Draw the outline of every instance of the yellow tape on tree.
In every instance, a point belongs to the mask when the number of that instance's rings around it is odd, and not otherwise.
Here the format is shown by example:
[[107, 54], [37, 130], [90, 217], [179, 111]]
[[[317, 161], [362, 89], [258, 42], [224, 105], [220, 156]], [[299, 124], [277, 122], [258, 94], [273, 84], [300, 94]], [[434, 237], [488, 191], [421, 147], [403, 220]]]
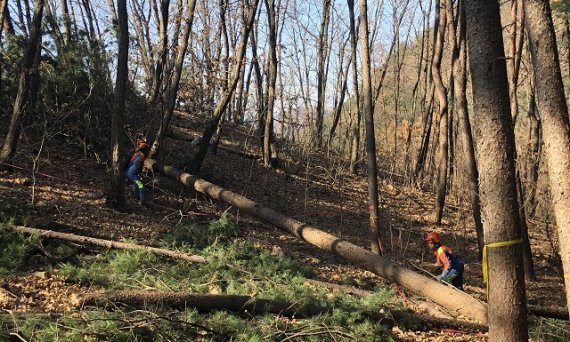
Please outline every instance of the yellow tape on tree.
[[487, 293], [488, 295], [489, 289], [489, 281], [488, 268], [487, 249], [490, 248], [495, 248], [511, 246], [523, 243], [521, 239], [516, 239], [518, 240], [514, 240], [499, 242], [492, 243], [485, 245], [483, 249], [482, 262], [483, 280], [486, 285]]

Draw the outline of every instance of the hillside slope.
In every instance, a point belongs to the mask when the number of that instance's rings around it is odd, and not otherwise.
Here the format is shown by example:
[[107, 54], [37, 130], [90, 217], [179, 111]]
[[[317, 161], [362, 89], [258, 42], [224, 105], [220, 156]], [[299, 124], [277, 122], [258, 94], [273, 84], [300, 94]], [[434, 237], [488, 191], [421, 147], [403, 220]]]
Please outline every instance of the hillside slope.
[[[258, 248], [269, 250], [311, 267], [316, 273], [315, 279], [332, 283], [350, 284], [367, 290], [373, 284], [396, 288], [404, 300], [413, 294], [407, 293], [369, 272], [360, 270], [331, 254], [308, 245], [281, 231], [245, 216], [221, 203], [214, 203], [193, 191], [181, 188], [175, 181], [151, 175], [145, 180], [153, 195], [153, 202], [149, 209], [138, 206], [129, 196], [129, 212], [121, 213], [105, 207], [106, 168], [91, 153], [83, 154], [80, 146], [53, 140], [40, 154], [37, 173], [31, 174], [32, 159], [37, 156], [34, 148], [23, 143], [15, 163], [18, 167], [14, 173], [0, 173], [0, 206], [2, 222], [15, 217], [27, 225], [116, 240], [130, 239], [149, 244], [162, 235], [184, 224], [204, 222], [217, 217], [226, 209], [234, 214], [244, 234], [238, 238], [253, 242]], [[306, 154], [297, 151], [280, 154], [284, 161], [281, 170], [264, 167], [257, 160], [241, 156], [234, 151], [258, 153], [255, 138], [242, 127], [225, 125], [217, 154], [208, 154], [199, 177], [247, 197], [263, 205], [310, 224], [363, 247], [369, 246], [366, 177], [349, 175], [344, 161], [327, 157], [325, 152]], [[381, 229], [389, 258], [407, 267], [417, 267], [432, 271], [433, 257], [426, 248], [423, 239], [427, 231], [436, 230], [463, 258], [468, 266], [465, 277], [466, 292], [480, 299], [485, 299], [479, 263], [476, 258], [475, 234], [467, 203], [450, 197], [441, 227], [430, 224], [428, 218], [432, 211], [434, 195], [382, 179], [380, 191], [382, 210]], [[547, 227], [532, 221], [529, 226], [538, 279], [526, 283], [529, 303], [549, 307], [559, 307], [564, 300], [561, 270], [552, 257]], [[18, 284], [50, 283], [55, 292], [64, 293], [50, 302], [61, 310], [73, 308], [72, 294], [82, 291], [76, 286], [53, 280], [44, 274], [35, 274], [34, 264], [29, 264], [25, 274], [16, 274], [4, 281], [3, 289], [14, 289]], [[196, 149], [189, 141], [168, 138], [159, 159], [162, 164], [182, 167]], [[174, 120], [177, 127], [189, 134], [200, 135], [202, 127], [202, 118], [179, 112]], [[37, 298], [26, 304], [28, 308], [45, 309], [47, 302]], [[14, 300], [0, 296], [0, 308], [14, 310]], [[442, 338], [440, 332], [432, 336], [421, 333], [407, 337], [423, 340]], [[32, 287], [25, 287], [24, 293], [38, 291]]]

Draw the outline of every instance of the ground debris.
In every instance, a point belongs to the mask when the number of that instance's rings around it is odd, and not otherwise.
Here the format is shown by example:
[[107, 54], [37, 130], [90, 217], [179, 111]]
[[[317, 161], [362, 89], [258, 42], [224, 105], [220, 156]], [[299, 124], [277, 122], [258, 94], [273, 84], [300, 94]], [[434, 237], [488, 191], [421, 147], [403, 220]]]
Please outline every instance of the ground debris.
[[82, 291], [79, 285], [66, 283], [64, 279], [48, 272], [37, 272], [24, 276], [13, 276], [3, 279], [0, 286], [0, 309], [15, 312], [39, 311], [48, 312], [62, 312], [75, 310], [80, 303], [79, 293]]

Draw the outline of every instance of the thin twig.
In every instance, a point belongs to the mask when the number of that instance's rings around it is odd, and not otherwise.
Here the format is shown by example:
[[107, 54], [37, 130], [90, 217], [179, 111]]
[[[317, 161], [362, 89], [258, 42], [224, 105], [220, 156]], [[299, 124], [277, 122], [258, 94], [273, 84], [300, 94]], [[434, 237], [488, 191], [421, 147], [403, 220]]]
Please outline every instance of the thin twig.
[[23, 342], [27, 342], [27, 340], [22, 337], [22, 336], [17, 333], [13, 332], [9, 333], [10, 336], [13, 336], [17, 338], [21, 341]]

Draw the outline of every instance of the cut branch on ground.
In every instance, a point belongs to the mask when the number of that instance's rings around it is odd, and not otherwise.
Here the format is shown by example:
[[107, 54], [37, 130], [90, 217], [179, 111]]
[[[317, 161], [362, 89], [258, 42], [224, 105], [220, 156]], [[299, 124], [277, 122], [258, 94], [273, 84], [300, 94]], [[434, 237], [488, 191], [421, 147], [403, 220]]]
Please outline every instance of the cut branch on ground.
[[208, 260], [204, 257], [171, 250], [130, 243], [113, 241], [67, 233], [58, 232], [23, 226], [6, 224], [5, 223], [4, 227], [23, 233], [40, 236], [44, 238], [49, 238], [70, 241], [82, 244], [89, 244], [109, 248], [136, 251], [143, 251], [153, 253], [157, 255], [183, 260], [194, 263], [204, 263]]

